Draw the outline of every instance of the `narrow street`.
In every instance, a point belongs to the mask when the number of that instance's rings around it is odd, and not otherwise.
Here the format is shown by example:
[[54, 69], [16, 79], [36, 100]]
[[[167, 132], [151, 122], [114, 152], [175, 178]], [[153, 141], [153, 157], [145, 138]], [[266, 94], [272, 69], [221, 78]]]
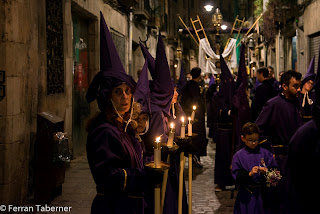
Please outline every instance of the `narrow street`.
[[[231, 195], [232, 191], [228, 190], [216, 193], [214, 190], [214, 167], [215, 145], [210, 138], [207, 150], [209, 154], [205, 157], [201, 157], [201, 161], [204, 166], [202, 169], [193, 167], [193, 189], [192, 206], [193, 214], [214, 214], [212, 213], [226, 214], [233, 213], [233, 206], [235, 198], [231, 199]], [[71, 206], [71, 213], [84, 214], [90, 213], [91, 204], [96, 194], [95, 185], [88, 165], [86, 156], [84, 155], [72, 161], [70, 167], [66, 172], [65, 182], [63, 185], [62, 195], [56, 198], [51, 204], [53, 206]], [[185, 179], [187, 189], [188, 187], [188, 166], [186, 158]]]

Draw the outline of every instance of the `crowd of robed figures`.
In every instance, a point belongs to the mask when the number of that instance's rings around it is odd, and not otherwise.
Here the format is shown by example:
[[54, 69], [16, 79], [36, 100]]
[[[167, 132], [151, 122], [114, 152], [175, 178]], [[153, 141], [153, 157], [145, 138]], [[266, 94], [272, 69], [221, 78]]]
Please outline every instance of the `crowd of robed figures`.
[[[170, 122], [175, 124], [175, 135], [180, 137], [181, 117], [188, 118], [192, 113], [192, 106], [196, 104], [197, 108], [193, 132], [199, 134], [189, 149], [199, 162], [200, 156], [206, 155], [205, 112], [196, 79], [200, 76], [201, 70], [196, 68], [191, 71], [193, 79], [184, 84], [180, 80], [177, 86], [171, 78], [162, 38], [159, 32], [156, 59], [152, 57], [146, 48], [140, 43], [141, 49], [146, 60], [137, 83], [125, 72], [102, 14], [101, 13], [100, 32], [100, 70], [91, 82], [86, 98], [89, 103], [96, 100], [100, 111], [88, 123], [87, 157], [94, 180], [97, 186], [97, 194], [92, 204], [92, 213], [154, 213], [154, 186], [160, 183], [163, 177], [160, 172], [146, 170], [145, 163], [153, 160], [153, 150], [155, 138], [160, 136], [163, 147], [167, 144]], [[310, 188], [304, 188], [310, 181], [314, 181], [318, 172], [315, 164], [319, 163], [318, 138], [318, 125], [319, 119], [318, 106], [320, 99], [312, 99], [311, 91], [301, 99], [304, 106], [313, 107], [309, 116], [310, 121], [303, 124], [300, 105], [297, 96], [300, 91], [301, 74], [293, 71], [284, 72], [280, 80], [281, 92], [266, 102], [258, 114], [255, 124], [246, 124], [251, 120], [251, 111], [247, 94], [248, 82], [244, 59], [244, 45], [241, 50], [237, 82], [235, 82], [222, 56], [220, 56], [221, 64], [221, 82], [218, 90], [214, 92], [208, 108], [208, 124], [212, 131], [216, 145], [215, 182], [221, 188], [234, 183], [233, 178], [239, 188], [234, 213], [303, 213], [308, 208], [312, 214], [315, 208], [314, 198], [310, 198]], [[170, 157], [170, 165], [162, 213], [178, 213], [179, 155]], [[283, 176], [277, 187], [264, 190], [265, 178], [264, 174], [271, 168], [277, 168]], [[183, 181], [183, 200], [182, 212], [187, 214], [187, 198]], [[178, 90], [181, 94], [181, 106], [177, 100]], [[167, 160], [167, 153], [162, 152], [162, 160]], [[315, 95], [319, 94], [317, 84], [315, 84]], [[153, 80], [148, 80], [148, 69]], [[309, 169], [305, 174], [299, 170]], [[255, 90], [258, 95], [261, 86]]]
[[[320, 213], [320, 209], [317, 206], [315, 195], [319, 193], [319, 185], [316, 179], [319, 175], [318, 165], [320, 159], [319, 148], [319, 114], [320, 92], [319, 73], [320, 65], [318, 61], [317, 76], [314, 71], [315, 63], [315, 57], [313, 57], [303, 80], [301, 73], [289, 70], [281, 73], [280, 83], [272, 77], [273, 67], [259, 68], [256, 73], [257, 83], [255, 87], [249, 85], [244, 59], [244, 45], [241, 49], [238, 76], [236, 83], [222, 56], [221, 59], [221, 81], [218, 91], [214, 93], [208, 108], [208, 125], [216, 143], [215, 176], [216, 191], [222, 191], [227, 186], [235, 184], [239, 189], [233, 213]], [[277, 182], [270, 187], [269, 176], [271, 172], [280, 172]], [[251, 105], [249, 105], [249, 88], [254, 89], [254, 94]]]

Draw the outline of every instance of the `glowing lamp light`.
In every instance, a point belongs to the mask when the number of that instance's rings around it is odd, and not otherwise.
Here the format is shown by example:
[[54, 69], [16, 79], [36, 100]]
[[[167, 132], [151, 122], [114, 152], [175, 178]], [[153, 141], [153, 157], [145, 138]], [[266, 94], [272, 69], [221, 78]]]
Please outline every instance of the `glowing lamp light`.
[[205, 10], [209, 12], [212, 11], [213, 7], [212, 5], [208, 4], [209, 5], [205, 5], [204, 8], [207, 9]]
[[226, 30], [227, 29], [227, 25], [222, 25], [221, 28], [222, 30]]

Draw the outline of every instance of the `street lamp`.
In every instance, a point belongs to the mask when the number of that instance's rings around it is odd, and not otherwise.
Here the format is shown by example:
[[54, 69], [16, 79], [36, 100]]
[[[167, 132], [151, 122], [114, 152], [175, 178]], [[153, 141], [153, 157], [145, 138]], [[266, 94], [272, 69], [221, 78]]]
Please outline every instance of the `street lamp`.
[[223, 17], [219, 9], [220, 8], [217, 8], [215, 13], [212, 16], [212, 20], [213, 24], [217, 31], [216, 35], [219, 35], [219, 31], [222, 23], [223, 21]]
[[212, 11], [213, 7], [211, 4], [208, 4], [203, 7], [207, 10], [205, 11], [209, 11], [208, 12]]

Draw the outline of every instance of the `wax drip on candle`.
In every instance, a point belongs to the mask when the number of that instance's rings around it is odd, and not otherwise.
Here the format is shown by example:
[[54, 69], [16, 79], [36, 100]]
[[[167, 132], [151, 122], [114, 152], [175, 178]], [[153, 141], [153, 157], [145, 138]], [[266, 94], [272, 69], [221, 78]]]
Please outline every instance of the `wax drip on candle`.
[[170, 126], [169, 138], [168, 139], [167, 145], [170, 149], [173, 145], [173, 140], [175, 131], [174, 127], [174, 123], [171, 123]]
[[188, 136], [192, 136], [192, 128], [191, 117], [188, 117], [189, 122], [188, 125]]
[[160, 137], [157, 137], [155, 142], [154, 153], [154, 160], [155, 168], [161, 168], [161, 150], [160, 141]]
[[181, 120], [182, 120], [181, 129], [181, 138], [185, 138], [185, 124], [184, 120], [185, 122], [184, 117], [182, 117]]

